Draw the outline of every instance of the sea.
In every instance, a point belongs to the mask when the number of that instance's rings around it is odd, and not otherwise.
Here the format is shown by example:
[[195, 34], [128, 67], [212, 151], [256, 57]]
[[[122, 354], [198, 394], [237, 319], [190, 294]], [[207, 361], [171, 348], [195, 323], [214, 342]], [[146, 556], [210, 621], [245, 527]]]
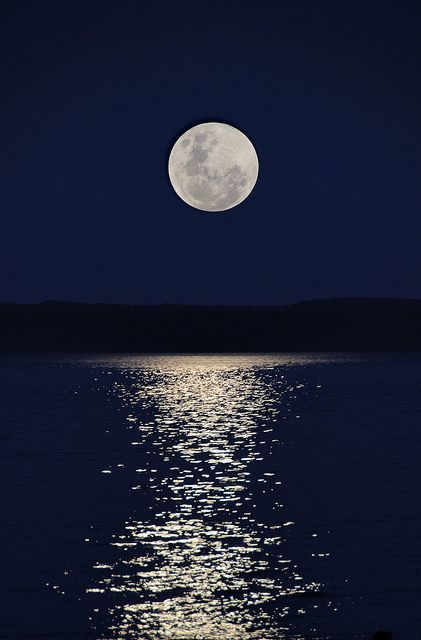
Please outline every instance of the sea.
[[391, 631], [395, 640], [421, 637], [421, 354], [233, 354], [0, 356], [0, 639], [107, 640], [368, 640], [378, 628]]

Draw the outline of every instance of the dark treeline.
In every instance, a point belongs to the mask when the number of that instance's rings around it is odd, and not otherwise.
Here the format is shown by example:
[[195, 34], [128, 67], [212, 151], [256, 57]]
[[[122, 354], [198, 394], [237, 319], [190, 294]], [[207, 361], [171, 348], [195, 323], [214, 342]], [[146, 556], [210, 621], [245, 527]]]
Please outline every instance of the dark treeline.
[[180, 306], [176, 305], [143, 306], [49, 302], [37, 304], [0, 304], [0, 352], [230, 352], [301, 351], [352, 351], [421, 350], [421, 300], [381, 298], [348, 298], [343, 299], [318, 300], [277, 307]]

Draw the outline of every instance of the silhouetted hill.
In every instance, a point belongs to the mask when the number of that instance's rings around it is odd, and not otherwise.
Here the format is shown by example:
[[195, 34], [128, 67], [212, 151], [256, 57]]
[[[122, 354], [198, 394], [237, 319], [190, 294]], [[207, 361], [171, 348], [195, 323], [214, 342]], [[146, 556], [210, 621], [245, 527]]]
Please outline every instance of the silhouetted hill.
[[50, 301], [38, 304], [0, 304], [0, 352], [214, 352], [314, 351], [421, 350], [421, 300], [385, 298], [346, 298], [306, 301], [286, 306], [272, 307], [185, 306], [177, 305], [142, 306], [130, 305], [90, 304]]

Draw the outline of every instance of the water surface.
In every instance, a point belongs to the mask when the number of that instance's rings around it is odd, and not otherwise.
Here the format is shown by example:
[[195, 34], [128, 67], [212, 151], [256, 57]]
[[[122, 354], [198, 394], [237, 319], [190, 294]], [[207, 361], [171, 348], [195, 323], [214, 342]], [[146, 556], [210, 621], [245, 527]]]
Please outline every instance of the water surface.
[[1, 637], [28, 637], [160, 640], [258, 640], [324, 638], [366, 638], [379, 627], [392, 629], [396, 638], [416, 637], [421, 621], [418, 613], [421, 517], [418, 505], [421, 475], [418, 464], [421, 395], [421, 358], [416, 356], [274, 355], [208, 355], [10, 358], [0, 360], [3, 524], [0, 539], [3, 559]]

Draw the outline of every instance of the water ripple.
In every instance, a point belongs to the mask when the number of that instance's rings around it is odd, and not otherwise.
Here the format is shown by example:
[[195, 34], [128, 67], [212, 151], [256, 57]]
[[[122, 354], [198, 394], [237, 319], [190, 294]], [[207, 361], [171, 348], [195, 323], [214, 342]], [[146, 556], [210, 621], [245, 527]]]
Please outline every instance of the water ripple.
[[[306, 393], [306, 384], [285, 377], [280, 370], [274, 379], [272, 369], [281, 366], [270, 358], [202, 357], [153, 357], [139, 368], [121, 365], [111, 392], [119, 398], [126, 414], [125, 421], [131, 447], [138, 447], [139, 467], [127, 471], [133, 479], [131, 489], [152, 502], [149, 519], [138, 520], [130, 517], [108, 542], [115, 551], [113, 564], [96, 562], [97, 580], [86, 589], [88, 593], [107, 599], [108, 623], [101, 636], [111, 640], [134, 637], [146, 640], [182, 639], [267, 640], [282, 637], [283, 631], [291, 631], [288, 621], [292, 596], [318, 596], [322, 585], [303, 574], [290, 555], [291, 545], [286, 543], [296, 523], [283, 519], [280, 480], [267, 463], [275, 449], [279, 448], [279, 431], [283, 419], [299, 420], [292, 410], [296, 396]], [[295, 607], [297, 615], [316, 605], [300, 601]]]

